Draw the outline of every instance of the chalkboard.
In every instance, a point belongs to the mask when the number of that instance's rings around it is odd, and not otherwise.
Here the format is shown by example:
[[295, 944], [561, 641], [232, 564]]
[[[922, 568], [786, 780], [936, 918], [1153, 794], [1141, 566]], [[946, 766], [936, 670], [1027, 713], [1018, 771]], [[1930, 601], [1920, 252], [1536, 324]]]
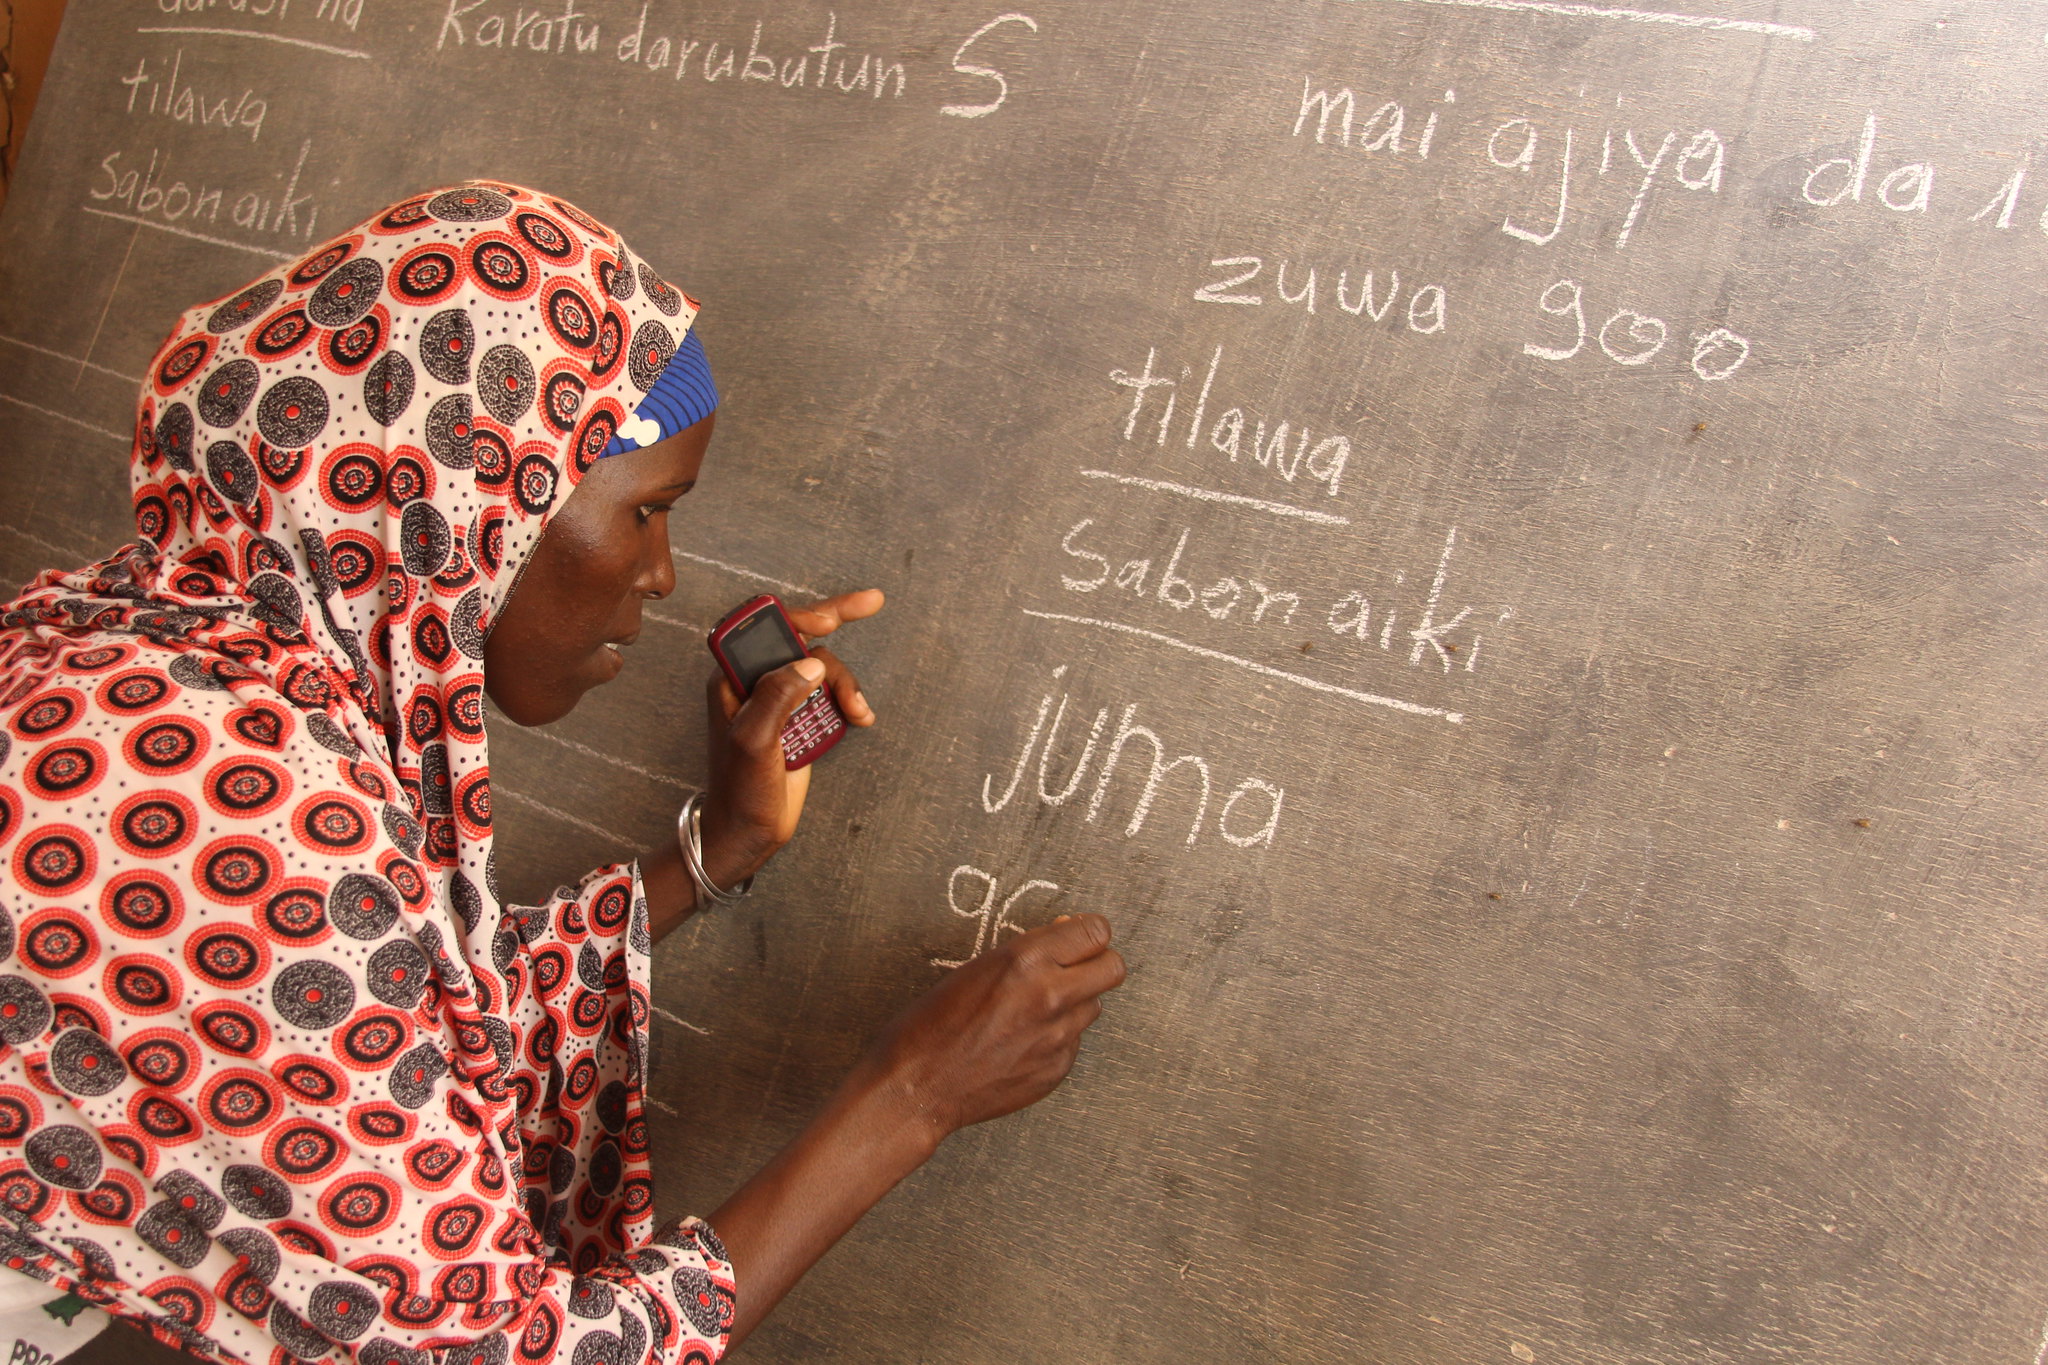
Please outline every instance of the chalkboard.
[[741, 7], [721, 0], [110, 0], [73, 6], [0, 238], [0, 570], [84, 561], [126, 538], [125, 448], [137, 378], [172, 316], [412, 190], [476, 175], [541, 185], [597, 212], [695, 296], [726, 401], [706, 478], [673, 520], [681, 577], [617, 682], [550, 731], [493, 730], [507, 889], [527, 894], [663, 839], [701, 764], [702, 629], [744, 596], [885, 587], [890, 609], [843, 640], [885, 721], [826, 760], [803, 834], [746, 905], [695, 920], [660, 952], [654, 1089], [663, 1210], [706, 1212], [798, 1127], [884, 1019], [955, 963], [1063, 910], [1106, 913], [1133, 968], [1065, 1089], [1023, 1117], [963, 1134], [859, 1227], [743, 1350], [757, 1362], [2035, 1362], [2048, 1355], [2048, 851], [2045, 208], [2048, 19], [2026, 4], [1714, 0], [1682, 13], [1533, 0], [1036, 0]]

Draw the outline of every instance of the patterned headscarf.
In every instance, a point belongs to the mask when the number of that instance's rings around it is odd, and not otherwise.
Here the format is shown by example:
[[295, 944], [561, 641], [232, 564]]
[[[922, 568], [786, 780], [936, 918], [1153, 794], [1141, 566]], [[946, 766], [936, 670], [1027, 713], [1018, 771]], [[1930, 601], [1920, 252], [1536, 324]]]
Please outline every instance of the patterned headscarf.
[[[144, 383], [130, 464], [139, 543], [77, 573], [47, 573], [0, 613], [0, 841], [12, 881], [0, 917], [0, 1212], [17, 1237], [0, 1251], [199, 1350], [262, 1361], [272, 1339], [310, 1360], [337, 1344], [382, 1355], [517, 1332], [519, 1359], [544, 1362], [587, 1336], [605, 1361], [714, 1356], [731, 1319], [732, 1285], [714, 1236], [689, 1224], [648, 1248], [652, 1213], [642, 1103], [649, 939], [635, 870], [607, 868], [547, 906], [505, 915], [496, 886], [481, 658], [485, 637], [556, 509], [657, 385], [699, 308], [602, 225], [569, 204], [518, 186], [482, 181], [406, 200], [297, 261], [180, 318]], [[594, 1279], [554, 1280], [561, 1258]]]
[[689, 428], [716, 410], [719, 400], [703, 345], [693, 330], [685, 335], [674, 356], [636, 408], [630, 420], [621, 427], [603, 453], [603, 457], [651, 445]]
[[189, 311], [158, 356], [140, 414], [131, 476], [139, 534], [161, 553], [138, 583], [153, 605], [213, 619], [224, 632], [252, 626], [276, 647], [273, 657], [243, 660], [295, 701], [347, 700], [336, 720], [360, 746], [388, 755], [409, 799], [391, 811], [395, 837], [448, 877], [450, 897], [488, 933], [495, 925], [481, 663], [484, 638], [554, 511], [656, 384], [699, 310], [606, 228], [571, 205], [510, 185], [477, 183], [405, 201], [290, 268], [275, 271], [222, 302]]

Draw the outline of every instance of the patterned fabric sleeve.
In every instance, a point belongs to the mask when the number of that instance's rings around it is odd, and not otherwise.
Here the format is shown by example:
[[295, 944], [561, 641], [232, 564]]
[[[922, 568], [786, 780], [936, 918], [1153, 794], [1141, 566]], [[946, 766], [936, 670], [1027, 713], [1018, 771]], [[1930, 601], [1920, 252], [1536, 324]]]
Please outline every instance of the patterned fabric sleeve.
[[[523, 1038], [511, 1085], [522, 1096], [538, 1091], [538, 1102], [520, 1103], [525, 1219], [578, 1277], [566, 1290], [567, 1325], [540, 1303], [523, 1330], [521, 1358], [538, 1364], [548, 1338], [560, 1333], [577, 1362], [618, 1359], [629, 1365], [648, 1359], [702, 1365], [719, 1357], [732, 1324], [736, 1299], [732, 1269], [711, 1227], [694, 1218], [651, 1238], [653, 1201], [643, 1089], [647, 1054], [651, 937], [637, 863], [598, 868], [574, 888], [561, 888], [545, 905], [507, 910], [523, 952], [506, 973], [508, 984], [525, 977], [518, 1027]], [[623, 1312], [650, 1320], [648, 1356], [633, 1348], [637, 1334], [593, 1320], [585, 1330], [620, 1334], [625, 1354], [615, 1357], [610, 1340], [586, 1348], [566, 1339], [613, 1297], [616, 1290]]]
[[[694, 1219], [654, 1236], [643, 1094], [651, 942], [636, 866], [615, 866], [488, 926], [462, 875], [430, 880], [391, 770], [258, 685], [194, 693], [125, 734], [112, 718], [80, 714], [63, 739], [94, 763], [124, 746], [165, 765], [204, 749], [196, 800], [135, 778], [76, 799], [73, 824], [31, 826], [12, 861], [49, 885], [1, 889], [0, 1087], [0, 1257], [205, 1356], [264, 1365], [351, 1358], [365, 1365], [551, 1365], [708, 1365], [722, 1354], [736, 1301], [731, 1268], [713, 1231]], [[57, 771], [48, 741], [0, 753], [0, 795]], [[67, 881], [93, 860], [100, 889], [74, 910]], [[65, 838], [81, 850], [68, 862], [39, 848]]]

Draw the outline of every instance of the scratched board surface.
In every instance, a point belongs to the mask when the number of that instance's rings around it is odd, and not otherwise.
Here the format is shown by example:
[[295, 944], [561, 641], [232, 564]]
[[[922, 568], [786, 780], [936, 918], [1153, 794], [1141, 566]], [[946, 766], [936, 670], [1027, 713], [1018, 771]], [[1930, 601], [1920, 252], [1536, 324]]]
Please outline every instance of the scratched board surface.
[[660, 949], [654, 1087], [663, 1210], [707, 1212], [799, 1126], [885, 1018], [955, 963], [1063, 910], [1106, 913], [1133, 968], [1065, 1090], [1026, 1116], [959, 1135], [818, 1268], [743, 1353], [764, 1361], [2036, 1362], [2048, 1351], [2048, 923], [2044, 739], [2044, 232], [2048, 19], [2031, 5], [1905, 0], [1719, 0], [1684, 14], [1511, 0], [1042, 0], [844, 6], [556, 0], [102, 0], [73, 7], [0, 234], [0, 570], [81, 562], [126, 538], [125, 444], [137, 379], [173, 316], [413, 190], [474, 175], [538, 184], [597, 211], [692, 294], [727, 398], [707, 476], [672, 520], [681, 584], [654, 609], [624, 677], [545, 734], [495, 724], [500, 851], [522, 895], [661, 841], [702, 766], [703, 628], [740, 598], [883, 586], [892, 606], [843, 641], [885, 721], [826, 760], [802, 834], [745, 905], [695, 922]]

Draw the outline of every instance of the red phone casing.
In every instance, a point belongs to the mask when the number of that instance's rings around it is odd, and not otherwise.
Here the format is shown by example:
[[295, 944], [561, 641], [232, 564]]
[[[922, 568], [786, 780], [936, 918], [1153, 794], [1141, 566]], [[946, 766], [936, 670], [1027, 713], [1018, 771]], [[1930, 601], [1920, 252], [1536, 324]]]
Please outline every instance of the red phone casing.
[[[821, 684], [792, 716], [781, 737], [786, 769], [794, 771], [818, 760], [844, 737], [849, 727], [834, 700]], [[776, 596], [764, 594], [741, 604], [726, 615], [709, 634], [707, 644], [735, 692], [745, 698], [750, 692], [725, 652], [723, 641], [763, 610], [774, 610], [801, 652], [798, 657], [810, 657], [800, 635]]]

